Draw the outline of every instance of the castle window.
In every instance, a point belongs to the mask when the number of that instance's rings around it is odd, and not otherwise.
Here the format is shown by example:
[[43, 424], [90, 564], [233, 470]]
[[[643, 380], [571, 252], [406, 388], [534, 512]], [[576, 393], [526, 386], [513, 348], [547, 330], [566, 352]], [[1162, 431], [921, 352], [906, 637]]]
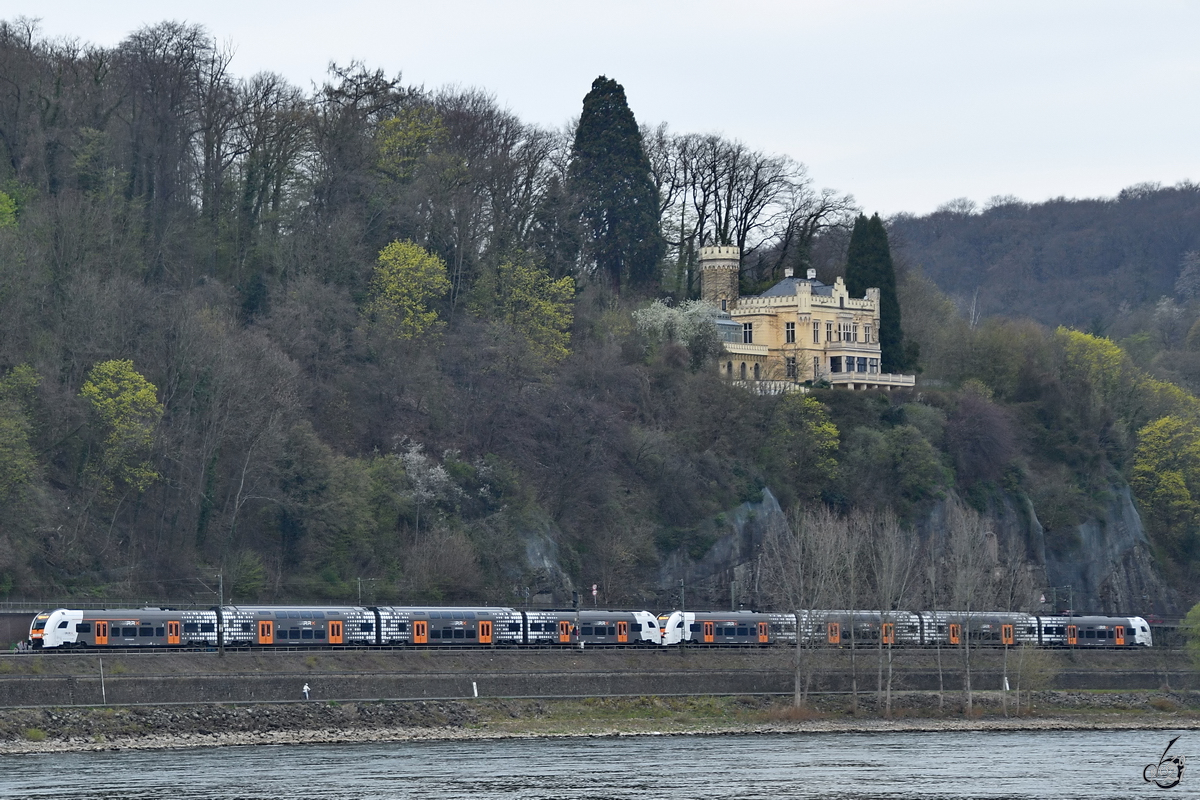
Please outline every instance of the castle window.
[[740, 379], [744, 381], [746, 378], [746, 365], [743, 361], [740, 366]]
[[870, 374], [879, 374], [879, 359], [875, 358], [870, 358], [868, 364], [869, 362], [869, 370]]
[[863, 332], [864, 330], [864, 342], [868, 344], [872, 342], [871, 335], [871, 325], [864, 325]]
[[857, 357], [857, 371], [860, 373], [867, 373], [867, 361], [866, 357]]
[[785, 337], [786, 343], [795, 343], [796, 337], [795, 322], [785, 322]]
[[821, 372], [820, 369], [820, 356], [813, 356], [813, 380], [819, 380]]
[[797, 378], [797, 359], [794, 357], [785, 357], [786, 373], [786, 378], [793, 379]]
[[757, 381], [760, 379], [760, 364], [756, 363], [755, 362], [753, 371], [754, 373], [754, 380]]
[[722, 299], [721, 302], [721, 309], [723, 312], [728, 310], [728, 300], [726, 299]]
[[842, 358], [839, 356], [830, 357], [830, 373], [840, 373], [842, 370]]
[[854, 341], [852, 338], [852, 327], [850, 322], [839, 322], [839, 340], [845, 342], [850, 342]]
[[813, 344], [820, 344], [820, 321], [813, 321]]
[[732, 362], [727, 362], [726, 369], [726, 373], [731, 380], [733, 376], [733, 371]]
[[858, 336], [858, 326], [856, 322], [852, 326], [852, 341], [857, 343], [859, 341]]
[[833, 323], [828, 321], [825, 324], [825, 339], [827, 343], [833, 340]]
[[753, 344], [753, 323], [748, 322], [743, 324], [743, 344]]

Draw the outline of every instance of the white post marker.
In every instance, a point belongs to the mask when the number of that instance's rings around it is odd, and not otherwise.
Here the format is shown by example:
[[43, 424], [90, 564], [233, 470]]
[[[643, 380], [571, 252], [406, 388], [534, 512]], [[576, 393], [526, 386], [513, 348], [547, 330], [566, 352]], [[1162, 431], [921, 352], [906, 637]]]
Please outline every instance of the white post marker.
[[475, 698], [478, 698], [479, 694], [478, 693], [477, 682], [473, 681], [472, 684], [473, 690], [473, 694]]

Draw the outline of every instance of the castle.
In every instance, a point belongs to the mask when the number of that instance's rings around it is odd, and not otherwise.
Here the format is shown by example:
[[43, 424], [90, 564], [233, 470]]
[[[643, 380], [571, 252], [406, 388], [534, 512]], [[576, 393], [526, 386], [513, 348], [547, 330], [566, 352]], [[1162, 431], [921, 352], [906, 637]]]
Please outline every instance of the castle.
[[723, 344], [720, 368], [722, 376], [763, 392], [792, 391], [819, 381], [851, 389], [885, 389], [914, 386], [916, 376], [880, 373], [879, 314], [879, 288], [868, 288], [864, 298], [851, 298], [841, 277], [831, 286], [816, 280], [816, 270], [808, 270], [807, 279], [794, 278], [791, 270], [786, 270], [784, 279], [759, 296], [739, 297], [740, 250], [735, 246], [703, 247], [700, 252], [701, 299], [718, 308], [717, 325]]

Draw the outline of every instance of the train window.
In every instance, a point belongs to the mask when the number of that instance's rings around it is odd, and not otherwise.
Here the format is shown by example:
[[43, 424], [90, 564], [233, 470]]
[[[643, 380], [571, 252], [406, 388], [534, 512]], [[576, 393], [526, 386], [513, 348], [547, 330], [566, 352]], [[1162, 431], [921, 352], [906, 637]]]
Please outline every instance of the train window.
[[690, 626], [690, 632], [699, 632], [701, 629], [701, 624], [697, 623], [692, 623]]
[[438, 612], [430, 612], [429, 617], [431, 619], [440, 619], [441, 617], [440, 613]]
[[616, 630], [615, 626], [608, 626], [608, 635], [611, 636], [615, 636], [616, 634]]
[[300, 612], [300, 618], [308, 620], [312, 619], [312, 613], [308, 611]]
[[336, 616], [340, 616], [340, 611], [328, 611], [327, 614], [331, 617]]
[[460, 629], [454, 629], [453, 633], [453, 637], [457, 639], [465, 638], [465, 633], [464, 629], [458, 628]]
[[728, 627], [724, 629], [724, 634], [727, 636], [735, 636], [737, 629], [734, 627]]
[[216, 627], [215, 623], [211, 622], [205, 622], [200, 624], [200, 628], [201, 632], [215, 632]]
[[240, 630], [243, 632], [253, 632], [253, 624], [248, 622], [244, 622], [240, 624]]
[[407, 622], [399, 622], [397, 625], [398, 632], [403, 633], [407, 631]]
[[77, 633], [91, 633], [91, 623], [78, 623], [75, 629]]
[[160, 637], [165, 636], [165, 631], [164, 627], [156, 627], [155, 632], [155, 636]]
[[589, 636], [593, 635], [593, 628], [590, 626], [583, 626], [581, 629], [581, 635], [585, 636]]
[[745, 636], [749, 635], [748, 628], [746, 627], [737, 627], [737, 636]]
[[373, 623], [365, 622], [360, 624], [360, 631], [365, 633], [369, 633], [373, 632]]
[[464, 615], [464, 619], [475, 619], [477, 615], [473, 612], [463, 612]]
[[[445, 639], [454, 638], [455, 630], [449, 627], [443, 627], [442, 630], [442, 638]], [[459, 632], [459, 638], [461, 638], [461, 632]]]
[[199, 631], [199, 623], [191, 622], [184, 622], [183, 628], [185, 633], [195, 633]]
[[283, 611], [278, 611], [274, 613], [276, 619], [287, 619], [287, 612]]
[[455, 620], [461, 620], [464, 618], [462, 612], [452, 612], [451, 618]]
[[57, 628], [61, 629], [65, 629], [68, 625], [68, 621], [67, 620], [63, 620], [58, 624]]
[[138, 634], [138, 628], [122, 628], [122, 637], [136, 637]]
[[324, 619], [326, 614], [322, 611], [312, 611], [312, 619]]
[[540, 632], [542, 629], [542, 623], [530, 623], [529, 626], [530, 631], [536, 631]]
[[441, 633], [440, 629], [432, 629], [429, 633], [430, 638], [437, 639], [441, 639]]
[[518, 632], [522, 629], [520, 623], [508, 623], [507, 627], [509, 632]]
[[312, 629], [305, 629], [301, 631], [301, 638], [304, 639], [309, 640], [313, 639], [313, 633]]
[[466, 629], [466, 638], [472, 639], [476, 639], [476, 629]]
[[319, 640], [323, 640], [326, 638], [325, 634], [325, 630], [321, 629], [316, 629], [314, 632], [315, 639]]
[[299, 611], [288, 611], [287, 615], [289, 619], [300, 619], [301, 615]]
[[1086, 631], [1085, 632], [1085, 638], [1095, 638], [1097, 633], [1093, 630], [1088, 630]]

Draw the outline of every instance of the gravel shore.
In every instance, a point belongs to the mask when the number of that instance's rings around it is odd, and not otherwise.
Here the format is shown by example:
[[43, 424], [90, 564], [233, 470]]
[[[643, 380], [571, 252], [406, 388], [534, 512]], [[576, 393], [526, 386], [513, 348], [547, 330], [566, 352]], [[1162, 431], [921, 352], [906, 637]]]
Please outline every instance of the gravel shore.
[[998, 694], [978, 693], [974, 716], [964, 716], [957, 706], [939, 710], [935, 694], [913, 693], [896, 697], [893, 719], [877, 717], [870, 706], [874, 696], [861, 697], [858, 715], [850, 715], [845, 696], [820, 698], [801, 713], [779, 698], [606, 698], [570, 701], [499, 700], [429, 702], [297, 703], [234, 706], [226, 705], [49, 708], [0, 710], [0, 755], [76, 751], [149, 750], [274, 744], [341, 743], [532, 738], [697, 735], [745, 735], [904, 731], [1200, 729], [1200, 698], [1181, 692], [1088, 693], [1044, 692], [1033, 695], [1034, 709], [1004, 716]]

